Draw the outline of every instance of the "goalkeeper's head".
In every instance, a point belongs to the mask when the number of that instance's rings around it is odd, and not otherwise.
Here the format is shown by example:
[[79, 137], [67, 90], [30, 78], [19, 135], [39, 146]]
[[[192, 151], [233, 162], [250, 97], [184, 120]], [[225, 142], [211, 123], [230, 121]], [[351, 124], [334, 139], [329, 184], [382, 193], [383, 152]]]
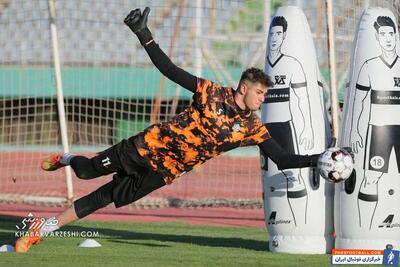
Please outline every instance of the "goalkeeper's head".
[[249, 68], [242, 73], [240, 81], [237, 89], [235, 95], [235, 100], [241, 109], [246, 110], [250, 110], [254, 111], [260, 109], [261, 105], [264, 101], [265, 95], [267, 92], [268, 88], [273, 87], [273, 83], [270, 78], [263, 70], [256, 68]]

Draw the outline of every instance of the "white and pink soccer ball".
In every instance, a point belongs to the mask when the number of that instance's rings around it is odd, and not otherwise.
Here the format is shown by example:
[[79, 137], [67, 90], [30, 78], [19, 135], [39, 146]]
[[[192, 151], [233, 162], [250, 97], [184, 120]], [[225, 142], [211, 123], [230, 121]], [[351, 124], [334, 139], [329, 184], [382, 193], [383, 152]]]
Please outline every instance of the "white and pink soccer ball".
[[349, 152], [343, 149], [336, 147], [330, 147], [325, 152], [321, 154], [318, 160], [318, 165], [317, 165], [320, 175], [325, 179], [330, 182], [337, 183], [345, 180], [349, 178], [353, 171], [353, 164], [354, 164], [352, 156]]

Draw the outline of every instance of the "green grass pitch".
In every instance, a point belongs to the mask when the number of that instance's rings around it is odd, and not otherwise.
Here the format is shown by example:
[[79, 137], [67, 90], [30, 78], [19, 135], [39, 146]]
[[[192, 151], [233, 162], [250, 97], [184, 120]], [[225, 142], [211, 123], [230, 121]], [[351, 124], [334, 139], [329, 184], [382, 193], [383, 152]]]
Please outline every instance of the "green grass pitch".
[[[7, 253], [0, 253], [0, 266], [22, 266], [27, 264], [31, 266], [105, 266], [109, 267], [124, 266], [208, 266], [330, 266], [330, 255], [310, 255], [280, 254], [272, 253], [267, 250], [268, 244], [268, 235], [264, 229], [240, 227], [194, 226], [179, 222], [173, 223], [133, 223], [111, 222], [96, 222], [83, 220], [61, 229], [71, 231], [97, 231], [101, 237], [95, 239], [103, 246], [99, 248], [81, 248], [77, 245], [85, 239], [80, 237], [49, 237], [37, 245], [33, 246], [27, 254]], [[14, 244], [14, 237], [15, 225], [22, 221], [18, 218], [0, 216], [0, 244]]]

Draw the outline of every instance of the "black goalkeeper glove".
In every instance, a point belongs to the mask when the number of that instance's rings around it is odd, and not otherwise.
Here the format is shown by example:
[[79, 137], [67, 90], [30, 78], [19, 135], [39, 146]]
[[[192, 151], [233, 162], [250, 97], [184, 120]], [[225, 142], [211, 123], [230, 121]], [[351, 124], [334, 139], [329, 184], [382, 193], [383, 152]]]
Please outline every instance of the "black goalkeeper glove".
[[143, 14], [142, 14], [140, 9], [138, 8], [130, 12], [125, 19], [124, 22], [137, 36], [141, 44], [144, 46], [150, 42], [153, 38], [151, 33], [147, 26], [148, 15], [150, 11], [150, 7], [146, 7], [143, 12]]
[[[353, 152], [351, 147], [343, 147], [340, 149], [344, 150], [350, 154], [353, 160], [354, 163], [354, 156], [355, 158], [354, 152]], [[331, 142], [328, 147], [328, 148], [333, 147], [335, 147], [336, 143], [336, 141], [337, 141], [335, 137], [332, 137]]]
[[354, 152], [353, 152], [351, 147], [342, 147], [342, 149], [348, 152], [351, 156], [353, 160], [353, 164], [354, 162], [354, 156], [355, 158]]

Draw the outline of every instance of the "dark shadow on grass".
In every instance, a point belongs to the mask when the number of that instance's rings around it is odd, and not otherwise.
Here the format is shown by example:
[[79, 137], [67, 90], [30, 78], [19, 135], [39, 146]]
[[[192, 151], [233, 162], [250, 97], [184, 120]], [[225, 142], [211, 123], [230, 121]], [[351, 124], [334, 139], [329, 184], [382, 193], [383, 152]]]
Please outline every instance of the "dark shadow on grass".
[[[191, 235], [186, 235], [183, 233], [172, 233], [168, 234], [160, 233], [138, 232], [125, 230], [120, 230], [108, 228], [97, 228], [69, 225], [62, 228], [63, 231], [75, 231], [79, 232], [84, 231], [98, 231], [101, 239], [107, 239], [111, 242], [120, 243], [131, 245], [161, 246], [138, 241], [148, 241], [152, 240], [156, 241], [169, 242], [185, 243], [202, 246], [213, 247], [240, 248], [258, 251], [268, 251], [268, 241], [262, 241], [232, 237], [210, 237]], [[14, 226], [21, 223], [22, 218], [9, 216], [0, 216], [0, 239], [3, 244], [14, 244], [15, 240], [14, 232], [18, 229]], [[2, 232], [6, 230], [11, 232]]]
[[[169, 242], [185, 243], [203, 246], [214, 247], [240, 248], [258, 251], [268, 251], [268, 241], [261, 241], [241, 238], [229, 237], [210, 237], [191, 235], [186, 235], [183, 233], [166, 234], [162, 233], [139, 232], [106, 228], [96, 229], [99, 233], [101, 238], [107, 239], [111, 242], [130, 244], [131, 245], [138, 244], [138, 241], [148, 241], [152, 240], [156, 241]], [[94, 229], [90, 229], [85, 227], [77, 226], [71, 225], [73, 226], [67, 226], [62, 230], [79, 231], [93, 231]]]
[[108, 240], [115, 243], [118, 243], [129, 244], [142, 246], [155, 247], [171, 247], [170, 245], [166, 245], [156, 244], [140, 242], [136, 242], [132, 240], [132, 242], [127, 241], [123, 241], [116, 239], [114, 240], [110, 239], [112, 240]]
[[23, 218], [11, 216], [0, 216], [0, 241], [1, 241], [0, 245], [7, 244], [14, 244], [16, 239], [15, 236], [15, 231], [19, 231], [18, 230], [15, 225], [20, 225]]

